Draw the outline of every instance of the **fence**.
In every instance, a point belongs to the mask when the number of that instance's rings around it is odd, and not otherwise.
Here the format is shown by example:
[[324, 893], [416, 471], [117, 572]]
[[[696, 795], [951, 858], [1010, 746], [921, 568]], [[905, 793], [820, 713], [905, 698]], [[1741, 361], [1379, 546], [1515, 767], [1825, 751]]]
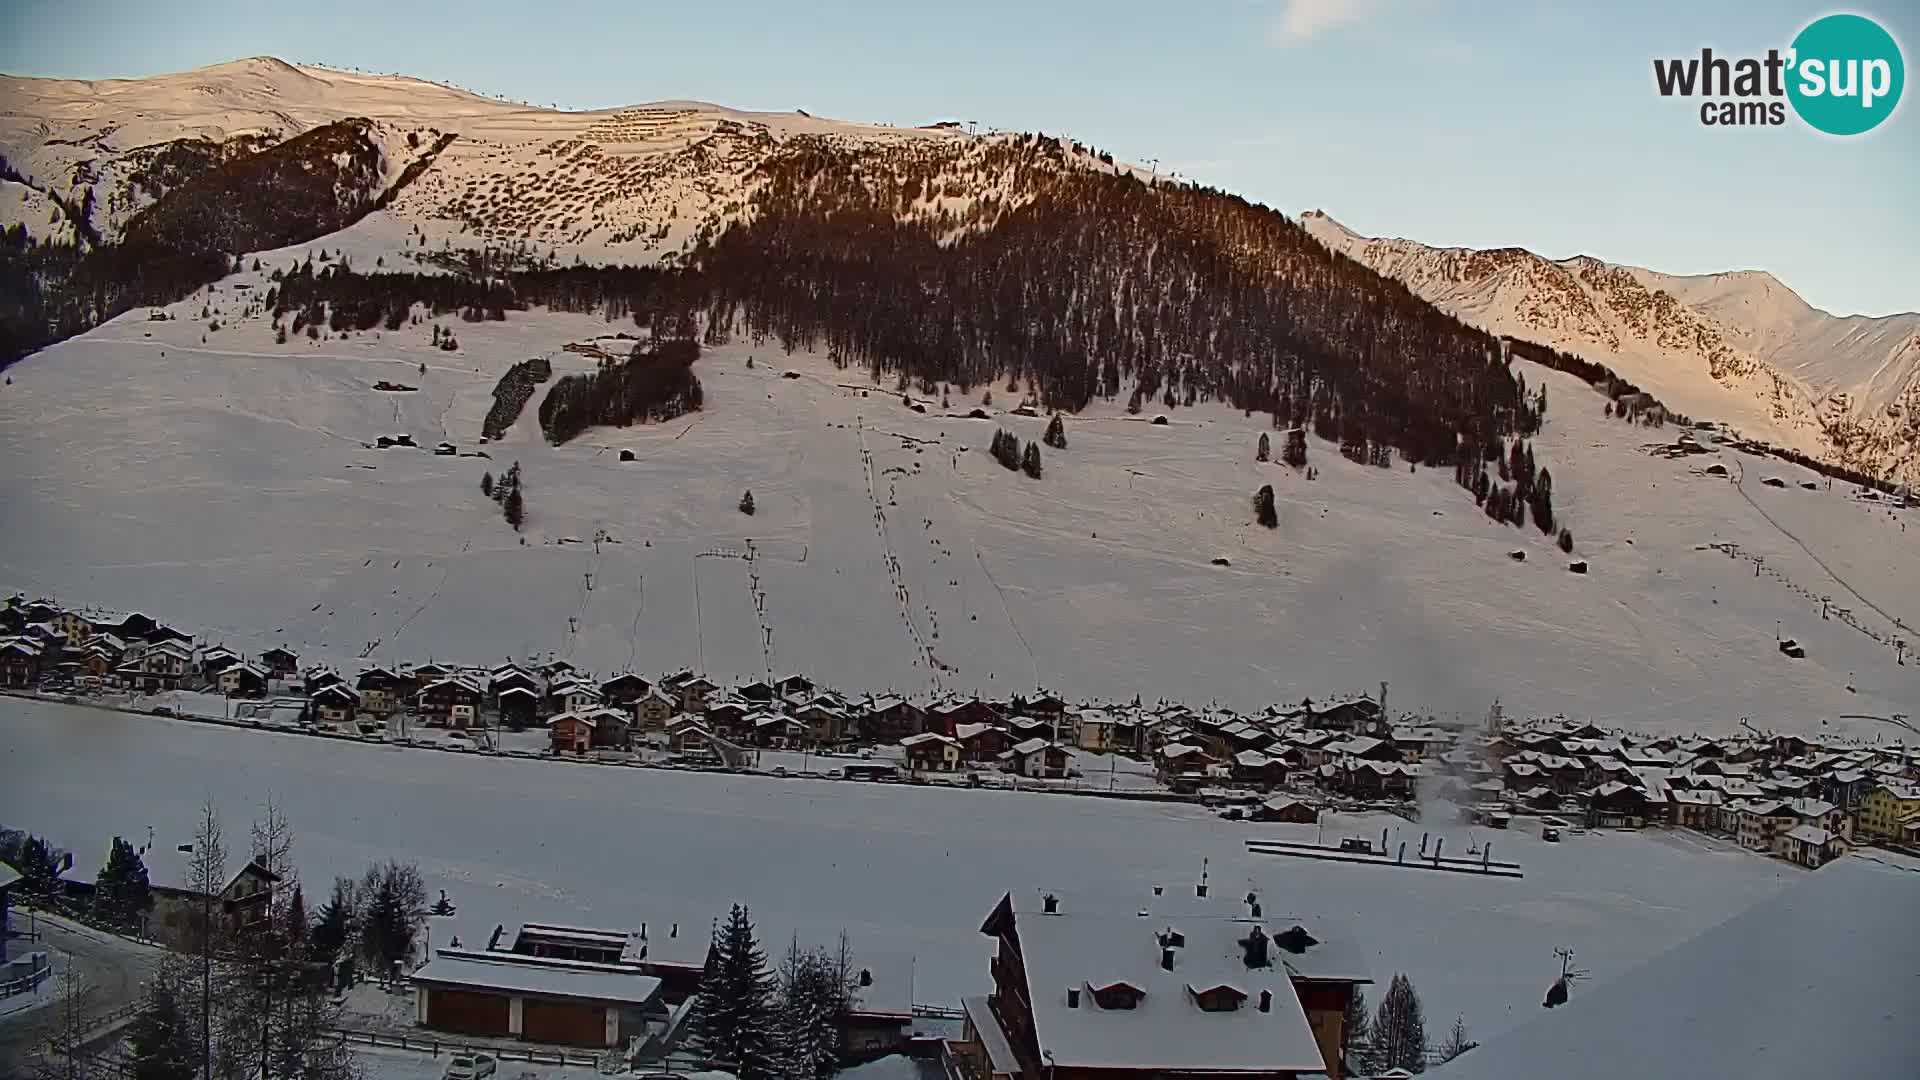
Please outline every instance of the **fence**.
[[436, 1057], [441, 1053], [461, 1053], [482, 1052], [501, 1061], [524, 1061], [529, 1063], [562, 1066], [580, 1066], [598, 1068], [602, 1055], [580, 1051], [571, 1051], [559, 1049], [506, 1048], [474, 1043], [470, 1041], [448, 1042], [435, 1038], [344, 1029], [335, 1030], [344, 1043], [393, 1048], [429, 1053]]
[[31, 954], [40, 958], [38, 964], [30, 969], [27, 974], [0, 982], [0, 999], [22, 993], [31, 992], [51, 975], [51, 965], [46, 962], [44, 953]]

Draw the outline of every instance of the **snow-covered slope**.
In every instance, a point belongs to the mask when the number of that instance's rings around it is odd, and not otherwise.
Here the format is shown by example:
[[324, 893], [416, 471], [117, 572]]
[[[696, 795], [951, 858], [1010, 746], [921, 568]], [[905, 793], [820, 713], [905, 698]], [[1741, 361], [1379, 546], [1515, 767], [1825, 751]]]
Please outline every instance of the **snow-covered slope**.
[[1741, 272], [1683, 277], [1581, 257], [1553, 261], [1521, 249], [1434, 248], [1411, 240], [1362, 237], [1323, 212], [1309, 211], [1302, 222], [1322, 243], [1406, 284], [1420, 296], [1487, 330], [1539, 342], [1605, 365], [1683, 413], [1732, 425], [1746, 435], [1899, 481], [1920, 480], [1920, 314], [1839, 317], [1811, 307], [1769, 273]]
[[[309, 657], [473, 660], [555, 653], [600, 671], [701, 666], [722, 677], [797, 669], [850, 689], [1024, 691], [1041, 684], [1074, 695], [1215, 700], [1246, 707], [1390, 685], [1394, 704], [1478, 718], [1498, 696], [1516, 713], [1566, 713], [1631, 727], [1733, 729], [1742, 716], [1778, 729], [1875, 731], [1840, 715], [1913, 710], [1920, 687], [1888, 643], [1920, 616], [1906, 517], [1843, 490], [1802, 491], [1803, 470], [1731, 452], [1676, 461], [1642, 452], [1655, 433], [1602, 420], [1596, 398], [1574, 378], [1528, 366], [1554, 402], [1534, 449], [1555, 471], [1556, 506], [1590, 569], [1581, 577], [1539, 532], [1492, 524], [1441, 470], [1372, 469], [1313, 442], [1316, 478], [1253, 458], [1265, 419], [1214, 405], [1178, 410], [1164, 427], [1105, 404], [1067, 420], [1068, 448], [1046, 451], [1040, 480], [1001, 470], [984, 452], [996, 424], [1035, 440], [1047, 421], [1004, 412], [1020, 397], [996, 386], [992, 422], [908, 409], [897, 393], [818, 357], [734, 342], [699, 359], [707, 409], [665, 425], [593, 431], [561, 448], [544, 445], [531, 405], [499, 444], [476, 445], [496, 380], [515, 361], [548, 355], [558, 375], [594, 362], [563, 347], [633, 327], [535, 309], [500, 322], [452, 323], [460, 348], [433, 349], [429, 326], [275, 345], [270, 320], [244, 313], [288, 253], [175, 306], [165, 323], [133, 313], [21, 361], [0, 397], [1, 585], [163, 614], [250, 649], [284, 641]], [[525, 470], [525, 544], [477, 487], [517, 459]], [[377, 436], [404, 431], [426, 447], [446, 438], [487, 459], [368, 448]], [[1264, 482], [1277, 490], [1279, 528], [1255, 526], [1248, 496]], [[1807, 645], [1808, 659], [1791, 663], [1775, 649], [1776, 628]], [[1851, 613], [1823, 621], [1820, 595]], [[1743, 484], [1703, 474], [1717, 460]], [[735, 509], [750, 488], [759, 513]], [[420, 389], [381, 393], [381, 379]]]
[[[180, 170], [349, 117], [365, 117], [410, 145], [452, 133], [455, 141], [387, 211], [355, 229], [388, 250], [483, 246], [522, 247], [560, 262], [643, 264], [683, 251], [699, 234], [738, 219], [754, 182], [753, 168], [776, 146], [795, 137], [896, 147], [909, 154], [916, 144], [970, 142], [983, 152], [1001, 136], [971, 137], [953, 127], [897, 128], [816, 118], [804, 113], [752, 113], [687, 100], [588, 112], [563, 112], [493, 100], [418, 79], [360, 74], [254, 58], [173, 75], [137, 80], [79, 81], [0, 77], [0, 153], [35, 186], [80, 204], [92, 193], [95, 224], [108, 238], [165, 189], [169, 166]], [[959, 214], [1006, 191], [1005, 177], [969, 175], [966, 185], [932, 186], [910, 212], [917, 215]], [[1090, 168], [1098, 160], [1085, 150], [1075, 156]]]

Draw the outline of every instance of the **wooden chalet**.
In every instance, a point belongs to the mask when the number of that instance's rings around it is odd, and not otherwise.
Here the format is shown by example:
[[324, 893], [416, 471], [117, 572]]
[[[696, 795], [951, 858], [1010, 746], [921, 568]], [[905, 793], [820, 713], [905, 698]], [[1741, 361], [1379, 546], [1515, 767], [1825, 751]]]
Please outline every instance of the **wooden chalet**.
[[631, 712], [637, 704], [652, 691], [652, 683], [643, 676], [629, 671], [612, 677], [600, 685], [602, 700], [607, 707]]
[[962, 748], [957, 739], [935, 732], [923, 732], [901, 739], [900, 744], [904, 751], [907, 766], [910, 772], [950, 772], [958, 769], [962, 761]]
[[926, 715], [924, 711], [909, 701], [898, 697], [889, 696], [871, 700], [859, 720], [860, 736], [875, 743], [896, 743], [909, 736], [921, 733], [925, 728]]
[[261, 663], [272, 678], [289, 679], [296, 675], [299, 670], [299, 658], [297, 654], [283, 647], [275, 647], [267, 650], [261, 654]]
[[351, 688], [341, 682], [326, 684], [309, 696], [309, 713], [316, 722], [332, 724], [349, 724], [355, 721], [360, 702], [359, 695]]
[[499, 692], [496, 696], [496, 707], [502, 724], [511, 728], [520, 729], [532, 726], [538, 721], [540, 708], [540, 697], [537, 691], [531, 687], [513, 686]]
[[417, 710], [422, 721], [430, 725], [466, 728], [476, 724], [483, 693], [478, 687], [460, 676], [446, 676], [423, 687], [416, 696]]
[[221, 671], [216, 680], [216, 684], [222, 693], [230, 697], [255, 699], [265, 696], [267, 689], [267, 671], [249, 662], [242, 661]]
[[360, 707], [365, 711], [376, 716], [385, 717], [403, 708], [412, 685], [411, 680], [386, 668], [376, 666], [360, 673], [355, 680], [354, 688], [360, 699]]

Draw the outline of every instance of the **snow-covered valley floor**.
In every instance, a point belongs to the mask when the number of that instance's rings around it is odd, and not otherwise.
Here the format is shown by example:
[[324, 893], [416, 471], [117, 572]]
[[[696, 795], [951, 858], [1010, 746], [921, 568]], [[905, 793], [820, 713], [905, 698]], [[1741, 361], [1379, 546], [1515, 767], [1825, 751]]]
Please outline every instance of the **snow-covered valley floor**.
[[[1512, 714], [1567, 714], [1627, 728], [1734, 730], [1742, 716], [1767, 729], [1889, 735], [1894, 728], [1840, 716], [1911, 711], [1920, 698], [1920, 666], [1896, 664], [1893, 617], [1920, 626], [1920, 582], [1904, 517], [1840, 490], [1803, 491], [1801, 469], [1726, 452], [1669, 461], [1641, 449], [1676, 434], [1602, 419], [1602, 399], [1572, 379], [1527, 365], [1528, 380], [1550, 390], [1548, 425], [1533, 444], [1591, 572], [1579, 577], [1540, 532], [1492, 525], [1442, 470], [1369, 469], [1314, 441], [1315, 479], [1253, 456], [1265, 419], [1213, 406], [1172, 410], [1164, 427], [1103, 404], [1067, 420], [1068, 449], [1046, 449], [1041, 480], [1003, 471], [985, 452], [996, 423], [1034, 440], [1046, 419], [1006, 414], [1020, 396], [996, 385], [990, 422], [914, 410], [860, 372], [742, 342], [707, 351], [697, 364], [708, 408], [669, 424], [592, 431], [563, 448], [540, 439], [536, 397], [501, 443], [475, 445], [497, 376], [515, 361], [547, 355], [560, 375], [593, 363], [561, 347], [630, 328], [589, 316], [516, 311], [504, 322], [443, 321], [461, 341], [452, 353], [431, 347], [428, 326], [276, 346], [267, 320], [241, 316], [283, 254], [150, 322], [138, 311], [18, 363], [0, 397], [0, 585], [118, 609], [137, 608], [246, 650], [286, 643], [309, 660], [472, 661], [557, 655], [601, 672], [702, 667], [723, 678], [799, 669], [848, 691], [1017, 691], [1255, 706], [1389, 686], [1392, 706], [1478, 719], [1497, 696]], [[518, 460], [524, 472], [528, 526], [516, 536], [478, 484]], [[426, 448], [444, 439], [491, 458], [368, 448], [378, 436], [405, 432]], [[1249, 495], [1264, 482], [1277, 490], [1279, 528], [1255, 525]], [[1819, 615], [1827, 594], [1881, 639]], [[1809, 657], [1790, 663], [1775, 648], [1776, 632], [1799, 638]], [[1702, 474], [1716, 460], [1745, 477], [1741, 485]], [[978, 389], [952, 397], [952, 414], [979, 404]], [[419, 387], [410, 393], [374, 390], [379, 380]], [[758, 514], [735, 509], [751, 488]]]
[[[1376, 981], [1409, 972], [1440, 1028], [1459, 1012], [1481, 1038], [1534, 1014], [1558, 964], [1551, 950], [1570, 946], [1597, 980], [1616, 974], [1759, 901], [1805, 872], [1689, 834], [1583, 834], [1549, 845], [1520, 830], [1490, 835], [1440, 823], [1450, 852], [1491, 838], [1495, 856], [1523, 864], [1521, 881], [1248, 855], [1243, 842], [1253, 836], [1313, 838], [1315, 827], [1228, 823], [1197, 807], [1025, 794], [566, 767], [545, 762], [421, 753], [208, 726], [0, 697], [0, 757], [12, 765], [0, 792], [0, 824], [31, 829], [87, 859], [102, 858], [114, 834], [168, 846], [186, 841], [201, 800], [214, 800], [230, 838], [244, 845], [246, 825], [270, 793], [296, 825], [298, 860], [311, 904], [334, 874], [356, 874], [376, 858], [418, 861], [432, 890], [446, 889], [459, 914], [433, 923], [433, 941], [484, 942], [495, 925], [527, 919], [619, 927], [704, 926], [735, 900], [750, 904], [765, 938], [777, 942], [794, 933], [824, 940], [846, 928], [858, 950], [913, 957], [916, 1000], [952, 1004], [961, 994], [986, 992], [991, 944], [977, 928], [1003, 891], [1051, 889], [1075, 904], [1130, 911], [1157, 885], [1188, 889], [1206, 860], [1215, 895], [1230, 899], [1257, 890], [1269, 910], [1336, 919], [1358, 944]], [[1329, 820], [1326, 837], [1399, 828], [1417, 847], [1421, 827], [1382, 817]]]

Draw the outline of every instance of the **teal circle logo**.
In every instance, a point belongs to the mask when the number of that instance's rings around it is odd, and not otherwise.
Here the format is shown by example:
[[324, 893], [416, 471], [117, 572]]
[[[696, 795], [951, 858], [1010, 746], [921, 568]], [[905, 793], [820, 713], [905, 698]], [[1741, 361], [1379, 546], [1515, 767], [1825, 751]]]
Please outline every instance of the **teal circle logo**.
[[1854, 14], [1833, 14], [1818, 19], [1802, 29], [1793, 42], [1787, 91], [1792, 107], [1807, 124], [1829, 135], [1850, 136], [1869, 131], [1890, 117], [1898, 103], [1904, 86], [1904, 66], [1899, 47], [1891, 35], [1873, 20]]

